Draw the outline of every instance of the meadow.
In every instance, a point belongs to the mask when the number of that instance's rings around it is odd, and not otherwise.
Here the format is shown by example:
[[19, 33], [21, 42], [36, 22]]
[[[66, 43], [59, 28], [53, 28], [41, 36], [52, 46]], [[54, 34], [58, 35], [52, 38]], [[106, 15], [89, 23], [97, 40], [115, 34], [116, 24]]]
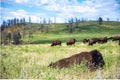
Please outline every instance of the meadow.
[[[80, 28], [79, 29], [75, 28], [73, 33], [68, 33], [67, 30], [66, 24], [55, 24], [57, 25], [50, 28], [48, 33], [42, 33], [37, 30], [40, 27], [32, 28], [33, 29], [34, 29], [33, 37], [32, 37], [29, 45], [27, 42], [28, 38], [27, 34], [23, 41], [27, 44], [13, 45], [14, 44], [4, 45], [0, 46], [0, 60], [1, 58], [0, 67], [0, 78], [21, 79], [32, 79], [51, 80], [71, 80], [90, 79], [96, 79], [100, 78], [105, 79], [120, 79], [120, 46], [119, 46], [117, 41], [113, 42], [110, 39], [107, 43], [103, 44], [96, 44], [92, 46], [88, 46], [88, 44], [83, 44], [82, 40], [85, 38], [99, 37], [103, 37], [105, 36], [109, 37], [113, 36], [120, 35], [120, 22], [104, 22], [104, 24], [103, 25], [99, 25], [95, 22], [92, 21], [90, 22], [79, 23]], [[94, 50], [94, 49], [99, 50], [102, 54], [105, 61], [105, 65], [103, 69], [99, 69], [95, 71], [89, 71], [84, 64], [79, 65], [75, 65], [70, 68], [57, 69], [53, 69], [47, 66], [52, 62], [54, 62], [60, 59], [68, 57], [74, 54], [76, 54], [82, 52]], [[71, 46], [66, 46], [66, 41], [70, 38], [76, 38], [77, 40], [76, 44]], [[57, 46], [51, 47], [51, 41], [57, 39], [62, 41], [62, 46]], [[37, 25], [38, 24], [33, 24], [33, 26]]]

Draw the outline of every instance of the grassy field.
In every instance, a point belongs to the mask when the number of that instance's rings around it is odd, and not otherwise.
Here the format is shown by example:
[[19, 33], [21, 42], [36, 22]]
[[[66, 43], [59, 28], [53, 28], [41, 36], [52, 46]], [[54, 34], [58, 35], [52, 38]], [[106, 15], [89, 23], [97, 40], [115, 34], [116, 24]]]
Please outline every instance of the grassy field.
[[[71, 34], [70, 35], [67, 31], [66, 24], [56, 24], [56, 27], [51, 27], [48, 33], [40, 33], [38, 30], [37, 32], [38, 26], [35, 30], [33, 34], [33, 38], [31, 40], [30, 44], [12, 45], [13, 44], [9, 45], [0, 46], [1, 50], [0, 51], [0, 60], [1, 58], [0, 67], [0, 78], [8, 78], [31, 79], [52, 80], [66, 80], [93, 79], [99, 78], [110, 79], [120, 78], [120, 47], [117, 42], [108, 41], [108, 43], [104, 44], [96, 44], [92, 46], [88, 46], [88, 44], [83, 44], [82, 41], [85, 38], [99, 37], [103, 37], [105, 36], [109, 37], [117, 35], [120, 35], [120, 22], [106, 22], [102, 25], [100, 26], [95, 22], [84, 22], [86, 23], [81, 23], [79, 24], [80, 28], [79, 30], [76, 28], [74, 28], [74, 32]], [[48, 65], [52, 62], [54, 62], [60, 59], [68, 57], [74, 54], [81, 53], [79, 52], [90, 51], [92, 50], [95, 49], [99, 50], [102, 54], [106, 64], [103, 69], [94, 71], [92, 72], [87, 69], [84, 64], [79, 65], [71, 67], [72, 68], [62, 69], [53, 69], [48, 67]], [[62, 46], [58, 46], [50, 47], [51, 41], [55, 39], [58, 39], [62, 41]], [[71, 46], [67, 46], [65, 42], [70, 38], [75, 38], [77, 39], [77, 43], [76, 44]], [[26, 37], [24, 40], [25, 41], [29, 40], [27, 34]]]

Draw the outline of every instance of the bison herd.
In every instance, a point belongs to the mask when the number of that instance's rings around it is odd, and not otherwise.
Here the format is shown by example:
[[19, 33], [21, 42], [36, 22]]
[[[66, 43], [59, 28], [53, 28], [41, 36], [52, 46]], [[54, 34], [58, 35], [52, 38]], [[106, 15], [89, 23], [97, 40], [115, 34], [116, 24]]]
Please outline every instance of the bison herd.
[[[95, 38], [83, 39], [83, 43], [86, 44], [84, 43], [88, 43], [88, 45], [92, 45], [91, 46], [97, 43], [101, 44], [106, 43], [109, 41], [107, 40], [118, 41], [119, 41], [118, 45], [120, 45], [120, 36], [115, 36], [113, 37], [109, 37], [111, 38], [105, 37]], [[76, 41], [76, 39], [74, 38], [69, 39], [66, 43], [66, 45], [74, 45]], [[53, 40], [51, 46], [61, 45], [63, 43], [61, 41], [57, 40]]]
[[[67, 45], [74, 45], [76, 41], [76, 39], [74, 38], [72, 38], [68, 40], [66, 44]], [[58, 40], [53, 40], [51, 46], [52, 46], [60, 45], [60, 47], [62, 42]]]
[[[89, 43], [87, 44], [92, 45], [98, 43], [107, 43], [108, 40], [117, 41], [119, 41], [120, 43], [120, 36], [115, 36], [113, 37], [108, 38], [106, 37], [95, 38], [85, 39], [84, 38], [83, 43]], [[118, 45], [120, 45], [119, 42]]]
[[[64, 68], [68, 68], [75, 64], [79, 64], [78, 65], [82, 63], [80, 62], [84, 62], [87, 67], [91, 70], [97, 69], [98, 68], [102, 68], [105, 64], [104, 60], [103, 59], [102, 54], [97, 50], [93, 50], [89, 52], [83, 52], [70, 56], [72, 57], [64, 58], [62, 59], [48, 65], [50, 66], [47, 67], [57, 68], [61, 68], [59, 69]], [[107, 38], [109, 37], [105, 37], [95, 38], [83, 39], [83, 43], [88, 43], [88, 45], [91, 45], [92, 47], [92, 45], [97, 43], [100, 44], [106, 43], [109, 41], [107, 40], [118, 41], [118, 45], [120, 45], [120, 36], [113, 36], [115, 37], [111, 37]], [[76, 39], [74, 38], [69, 39], [66, 43], [66, 45], [74, 45], [76, 41]], [[60, 45], [61, 47], [62, 42], [58, 40], [53, 40], [51, 46], [53, 46]]]
[[107, 43], [108, 39], [107, 37], [102, 37], [100, 38], [95, 38], [85, 39], [84, 38], [83, 43], [87, 43], [88, 41], [89, 45], [91, 45], [98, 43], [96, 42], [101, 43]]

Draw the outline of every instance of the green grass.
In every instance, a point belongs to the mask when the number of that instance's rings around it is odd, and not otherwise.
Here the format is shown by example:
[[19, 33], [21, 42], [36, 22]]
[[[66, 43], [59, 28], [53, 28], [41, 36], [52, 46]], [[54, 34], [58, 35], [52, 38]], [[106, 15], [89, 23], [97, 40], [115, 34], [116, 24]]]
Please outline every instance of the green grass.
[[[32, 44], [28, 45], [10, 46], [2, 46], [2, 50], [1, 57], [2, 58], [1, 67], [2, 71], [1, 72], [1, 78], [40, 78], [50, 80], [54, 79], [56, 80], [66, 78], [71, 78], [69, 79], [75, 78], [82, 79], [80, 78], [92, 79], [96, 76], [98, 71], [90, 72], [90, 71], [85, 69], [85, 67], [74, 66], [74, 67], [66, 69], [61, 69], [63, 70], [57, 69], [53, 69], [46, 67], [50, 64], [48, 63], [54, 62], [58, 60], [63, 58], [68, 57], [74, 54], [85, 51], [89, 51], [95, 49], [99, 50], [102, 54], [106, 64], [102, 71], [102, 78], [115, 78], [114, 76], [114, 75], [118, 75], [116, 78], [120, 78], [119, 72], [120, 66], [120, 53], [119, 49], [120, 49], [117, 43], [110, 42], [106, 44], [97, 44], [93, 46], [89, 46], [85, 44], [81, 43], [76, 43], [76, 45], [74, 46], [66, 46], [64, 42], [63, 45], [64, 46], [60, 46], [50, 47], [49, 44]], [[104, 45], [105, 47], [105, 48], [103, 47]], [[115, 46], [110, 46], [113, 45]], [[12, 48], [12, 52], [11, 50]], [[70, 77], [67, 77], [68, 76]]]
[[[33, 26], [37, 25], [33, 34], [33, 38], [31, 39], [30, 44], [12, 45], [13, 44], [9, 45], [0, 46], [1, 50], [0, 51], [0, 78], [23, 79], [32, 79], [53, 80], [64, 80], [69, 79], [67, 80], [82, 79], [96, 79], [96, 77], [99, 71], [97, 70], [92, 72], [87, 69], [84, 64], [79, 65], [75, 65], [70, 68], [64, 69], [53, 69], [48, 67], [49, 64], [58, 60], [64, 58], [71, 56], [71, 55], [86, 51], [90, 51], [94, 49], [95, 49], [99, 50], [102, 54], [106, 64], [102, 70], [100, 70], [101, 72], [101, 77], [105, 79], [116, 79], [116, 78], [120, 79], [120, 47], [117, 42], [108, 41], [108, 43], [104, 44], [96, 44], [92, 46], [88, 46], [88, 44], [83, 44], [82, 41], [84, 38], [101, 37], [107, 36], [108, 37], [114, 36], [120, 34], [120, 23], [118, 22], [104, 22], [104, 24], [100, 26], [95, 22], [91, 21], [93, 22], [80, 23], [79, 26], [81, 26], [80, 31], [76, 28], [75, 28], [73, 33], [71, 34], [70, 35], [67, 31], [66, 24], [56, 24], [56, 26], [52, 26], [50, 29], [50, 32], [46, 33], [40, 33], [37, 29], [39, 28], [38, 24], [32, 24]], [[67, 46], [65, 42], [70, 38], [72, 38], [73, 37], [77, 39], [77, 43], [76, 44], [71, 46]], [[62, 46], [58, 46], [50, 47], [51, 41], [57, 39], [62, 41]], [[25, 39], [23, 39], [23, 41], [27, 41], [28, 40], [28, 36], [26, 34]]]

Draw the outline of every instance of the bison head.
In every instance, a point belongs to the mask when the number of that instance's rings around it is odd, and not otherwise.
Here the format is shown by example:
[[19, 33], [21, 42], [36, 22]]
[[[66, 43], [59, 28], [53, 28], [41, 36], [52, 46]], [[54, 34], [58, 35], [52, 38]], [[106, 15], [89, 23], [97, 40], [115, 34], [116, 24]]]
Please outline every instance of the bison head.
[[91, 51], [93, 59], [92, 60], [93, 65], [94, 63], [94, 67], [102, 67], [106, 64], [105, 63], [103, 59], [102, 55], [99, 51], [95, 50]]

